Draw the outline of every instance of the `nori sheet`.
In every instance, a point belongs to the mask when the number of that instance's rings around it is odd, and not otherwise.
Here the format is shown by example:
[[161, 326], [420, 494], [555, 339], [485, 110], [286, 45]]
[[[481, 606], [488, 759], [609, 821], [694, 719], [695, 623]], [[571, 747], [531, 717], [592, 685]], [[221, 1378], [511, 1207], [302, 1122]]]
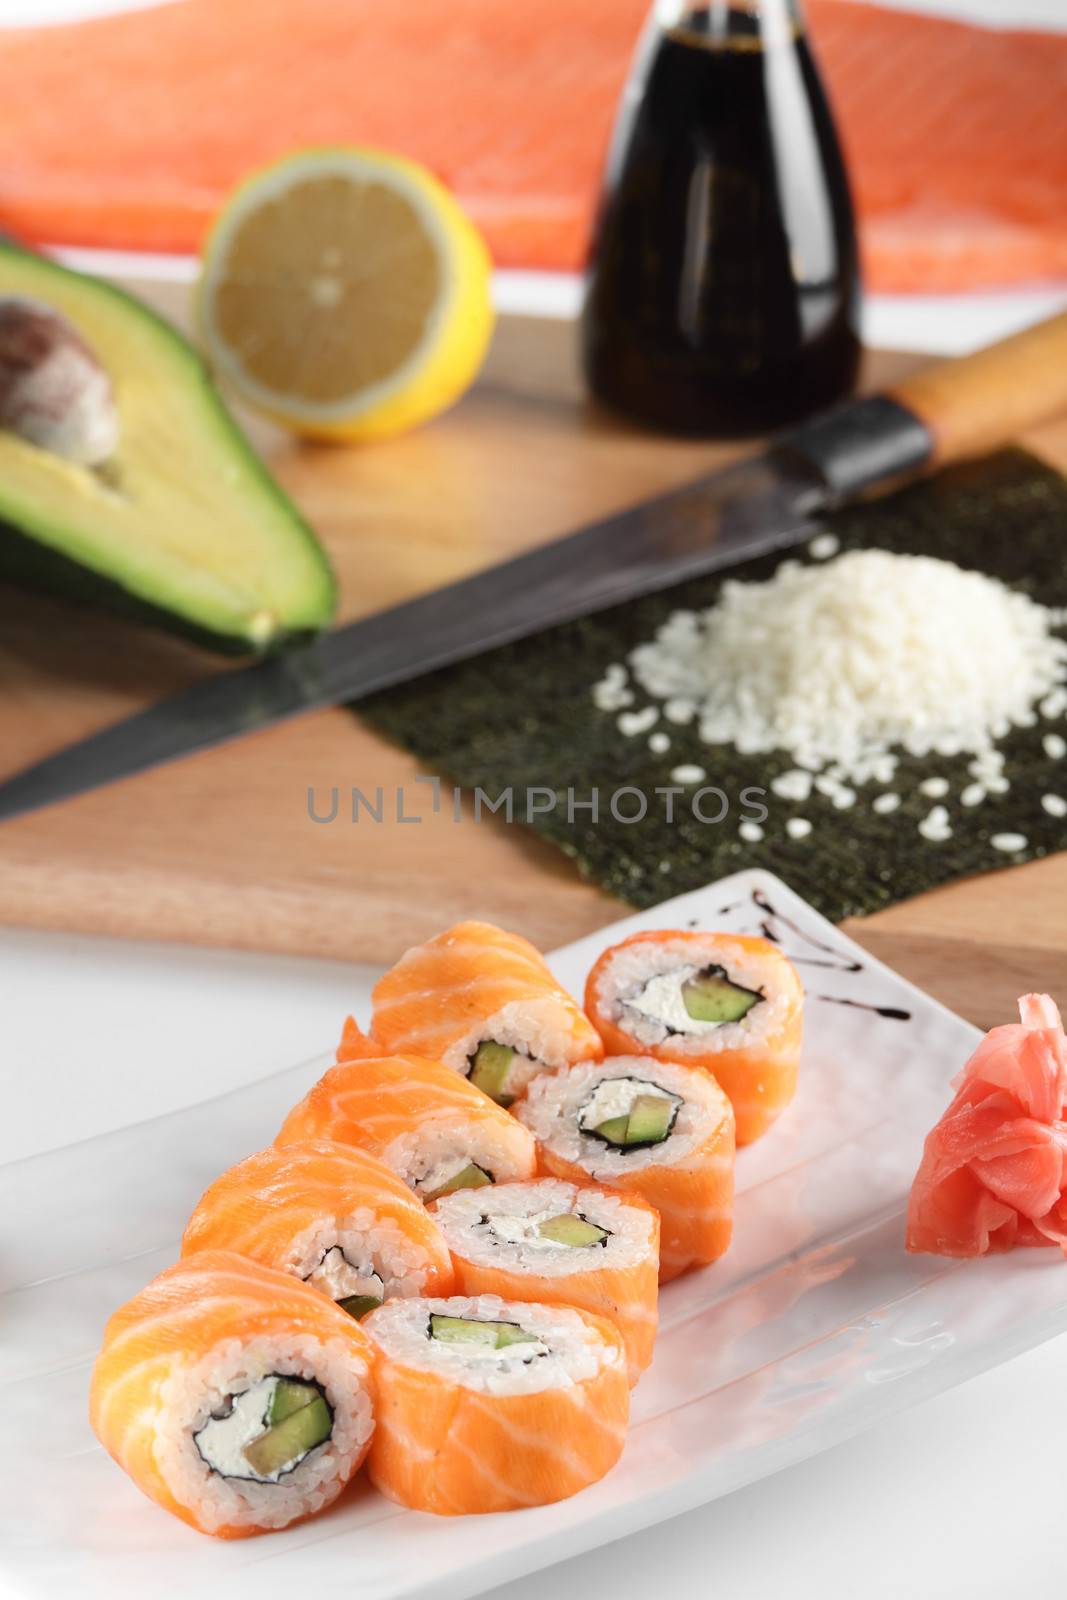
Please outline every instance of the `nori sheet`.
[[[646, 907], [748, 865], [771, 869], [832, 920], [874, 911], [959, 877], [1039, 857], [1067, 846], [1067, 819], [1055, 818], [1041, 807], [1044, 793], [1067, 795], [1067, 761], [1056, 762], [1043, 751], [1043, 735], [1067, 731], [1067, 717], [1045, 719], [1000, 741], [1011, 789], [969, 809], [959, 803], [970, 757], [902, 757], [891, 785], [864, 785], [853, 808], [840, 811], [816, 791], [800, 805], [773, 795], [769, 781], [794, 765], [786, 752], [757, 756], [701, 744], [694, 726], [655, 725], [670, 736], [669, 752], [653, 755], [646, 735], [622, 736], [615, 715], [595, 708], [590, 692], [610, 662], [620, 662], [677, 608], [704, 609], [715, 601], [723, 577], [766, 580], [783, 558], [810, 559], [803, 545], [549, 631], [362, 702], [357, 712], [420, 758], [431, 772], [492, 798], [513, 787], [515, 825], [524, 825], [526, 790], [547, 787], [560, 797], [556, 809], [533, 819], [535, 830], [570, 855], [588, 878], [634, 907]], [[827, 515], [821, 525], [838, 536], [842, 550], [865, 547], [940, 557], [988, 573], [1046, 605], [1067, 607], [1067, 481], [1023, 450], [1010, 449], [949, 470], [889, 497]], [[655, 792], [683, 762], [704, 767], [706, 780], [735, 798], [728, 816], [718, 825], [701, 823], [679, 797], [672, 824]], [[763, 840], [749, 844], [738, 836], [740, 790], [767, 789]], [[607, 797], [627, 785], [649, 796], [648, 815], [638, 823], [619, 822], [607, 809]], [[948, 806], [953, 833], [945, 842], [928, 842], [916, 828], [935, 802]], [[564, 801], [568, 788], [582, 801], [595, 786], [602, 794], [599, 820], [579, 808], [569, 821]], [[988, 842], [999, 831], [1025, 834], [1027, 849], [1008, 856]], [[918, 791], [922, 778], [947, 777], [951, 793], [940, 803]], [[902, 795], [898, 811], [874, 813], [869, 801], [886, 787]], [[786, 819], [801, 814], [813, 823], [813, 831], [799, 842], [786, 835]], [[638, 809], [635, 797], [623, 797], [619, 809]], [[631, 711], [651, 702], [638, 690]]]

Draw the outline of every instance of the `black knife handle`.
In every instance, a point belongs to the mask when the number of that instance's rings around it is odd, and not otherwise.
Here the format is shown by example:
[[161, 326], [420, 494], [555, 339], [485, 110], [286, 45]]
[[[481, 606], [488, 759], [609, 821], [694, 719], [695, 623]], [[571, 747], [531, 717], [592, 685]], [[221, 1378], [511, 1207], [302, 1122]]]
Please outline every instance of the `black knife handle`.
[[1027, 429], [1067, 411], [1067, 316], [1067, 311], [967, 356], [931, 364], [893, 386], [887, 393], [844, 404], [774, 438], [774, 447], [801, 458], [820, 473], [833, 498], [844, 498], [886, 481], [957, 461], [1003, 445]]
[[903, 405], [887, 395], [879, 394], [839, 405], [775, 436], [771, 447], [792, 457], [800, 457], [819, 474], [833, 502], [848, 499], [875, 485], [920, 471], [933, 460], [934, 438], [923, 422]]

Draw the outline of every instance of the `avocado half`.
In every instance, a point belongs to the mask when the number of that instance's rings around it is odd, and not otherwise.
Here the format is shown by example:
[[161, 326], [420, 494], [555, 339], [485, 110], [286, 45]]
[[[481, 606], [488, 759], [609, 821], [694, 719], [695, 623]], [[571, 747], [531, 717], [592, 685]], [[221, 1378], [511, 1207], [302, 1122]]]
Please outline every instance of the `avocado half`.
[[24, 296], [44, 303], [69, 320], [109, 375], [120, 420], [117, 449], [101, 469], [82, 466], [0, 428], [0, 576], [54, 590], [164, 627], [226, 652], [261, 652], [323, 628], [333, 615], [337, 589], [328, 560], [314, 533], [269, 474], [229, 413], [197, 353], [175, 329], [131, 296], [107, 284], [15, 247], [0, 244], [0, 296]]

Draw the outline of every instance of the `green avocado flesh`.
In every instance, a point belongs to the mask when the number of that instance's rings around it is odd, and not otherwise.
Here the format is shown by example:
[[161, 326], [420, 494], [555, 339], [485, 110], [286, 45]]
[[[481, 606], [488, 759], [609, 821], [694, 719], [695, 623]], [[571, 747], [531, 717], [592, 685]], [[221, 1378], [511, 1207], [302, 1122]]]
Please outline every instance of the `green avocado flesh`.
[[196, 352], [176, 331], [141, 303], [109, 285], [14, 247], [0, 245], [0, 297], [21, 296], [46, 304], [72, 324], [110, 377], [119, 416], [118, 442], [113, 455], [95, 471], [0, 428], [0, 577], [62, 592], [85, 603], [102, 604], [229, 652], [262, 651], [327, 625], [335, 605], [335, 586], [329, 563], [313, 532], [269, 474], [234, 422]]
[[383, 1303], [381, 1299], [371, 1296], [356, 1295], [343, 1298], [336, 1302], [341, 1308], [358, 1321], [372, 1310], [376, 1309]]
[[554, 1243], [579, 1248], [602, 1244], [610, 1236], [607, 1231], [572, 1213], [567, 1213], [544, 1220], [538, 1227], [539, 1236]]
[[[315, 1390], [310, 1390], [314, 1398], [292, 1411], [244, 1448], [244, 1458], [257, 1474], [267, 1477], [277, 1472], [329, 1438], [332, 1430], [332, 1416], [324, 1398]], [[291, 1388], [307, 1388], [292, 1383]]]
[[451, 1178], [443, 1185], [431, 1193], [424, 1196], [424, 1200], [428, 1203], [450, 1193], [463, 1189], [479, 1188], [491, 1184], [491, 1176], [476, 1164], [470, 1163]]
[[514, 1097], [506, 1093], [504, 1088], [515, 1053], [512, 1048], [490, 1040], [481, 1042], [472, 1058], [469, 1081], [503, 1107], [510, 1105]]
[[513, 1323], [461, 1318], [432, 1313], [430, 1319], [430, 1337], [441, 1342], [480, 1345], [498, 1349], [503, 1349], [516, 1344], [534, 1342], [535, 1336], [526, 1332], [517, 1324]]
[[711, 968], [684, 983], [681, 992], [686, 1012], [694, 1021], [720, 1024], [740, 1021], [763, 997], [760, 993], [731, 982], [722, 968]]
[[628, 1114], [609, 1119], [596, 1128], [597, 1135], [608, 1142], [623, 1147], [661, 1143], [668, 1137], [673, 1117], [673, 1102], [661, 1096], [640, 1095], [634, 1101]]
[[273, 1427], [293, 1414], [311, 1404], [321, 1394], [316, 1386], [292, 1379], [280, 1378], [274, 1391], [268, 1418], [269, 1425]]

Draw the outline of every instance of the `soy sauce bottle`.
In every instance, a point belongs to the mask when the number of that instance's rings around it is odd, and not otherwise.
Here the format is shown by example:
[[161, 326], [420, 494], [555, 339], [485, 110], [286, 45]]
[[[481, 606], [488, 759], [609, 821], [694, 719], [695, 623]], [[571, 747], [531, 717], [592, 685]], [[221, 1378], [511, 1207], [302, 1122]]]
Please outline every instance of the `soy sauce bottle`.
[[704, 5], [661, 0], [653, 10], [622, 105], [609, 162], [591, 266], [582, 328], [584, 367], [591, 392], [609, 407], [672, 432], [711, 435], [762, 432], [824, 406], [850, 389], [857, 372], [859, 278], [853, 213], [847, 177], [826, 96], [806, 38], [799, 0], [708, 0]]

